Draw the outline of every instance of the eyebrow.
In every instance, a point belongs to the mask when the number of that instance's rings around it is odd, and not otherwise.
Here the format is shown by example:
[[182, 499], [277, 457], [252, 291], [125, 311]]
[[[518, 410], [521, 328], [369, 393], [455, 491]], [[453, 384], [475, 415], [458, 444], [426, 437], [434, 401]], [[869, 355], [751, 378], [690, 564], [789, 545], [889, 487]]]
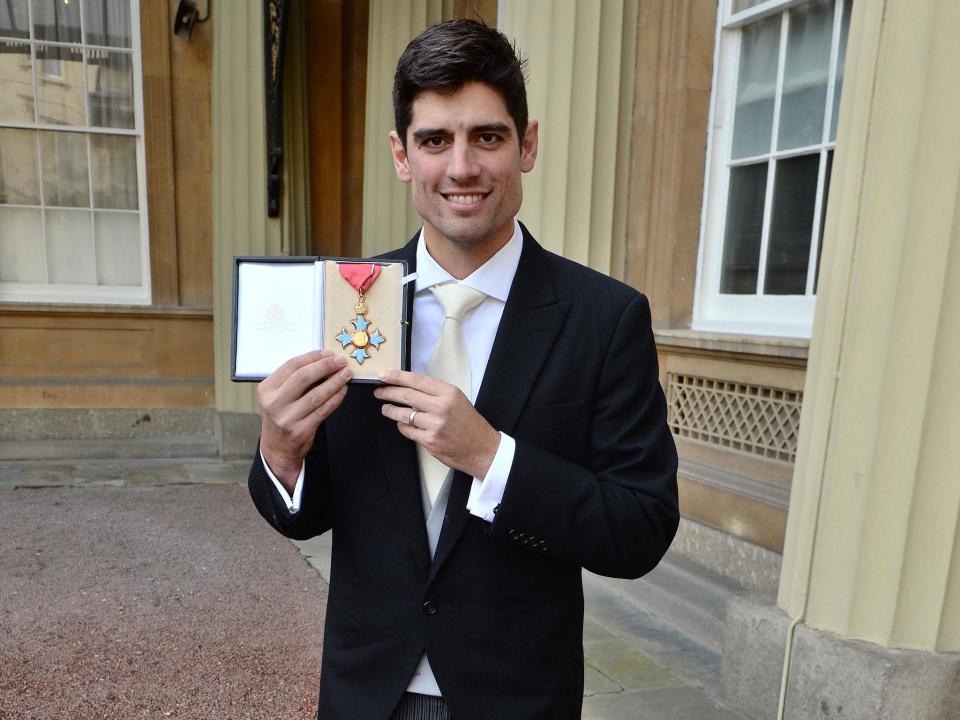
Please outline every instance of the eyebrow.
[[[496, 122], [478, 125], [470, 128], [470, 134], [479, 134], [491, 132], [496, 132], [510, 134], [511, 132], [510, 126], [505, 123]], [[415, 142], [421, 142], [432, 137], [445, 135], [449, 135], [450, 131], [444, 128], [422, 128], [413, 132], [412, 137]]]
[[479, 125], [470, 129], [473, 134], [480, 134], [490, 132], [496, 132], [510, 134], [511, 130], [508, 124], [502, 123], [491, 123], [487, 124]]

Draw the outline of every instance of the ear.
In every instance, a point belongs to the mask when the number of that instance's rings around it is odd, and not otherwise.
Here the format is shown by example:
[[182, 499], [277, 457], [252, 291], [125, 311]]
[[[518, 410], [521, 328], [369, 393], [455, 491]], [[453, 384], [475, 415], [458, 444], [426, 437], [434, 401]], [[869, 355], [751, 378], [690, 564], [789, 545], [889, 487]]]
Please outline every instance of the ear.
[[394, 129], [389, 135], [391, 149], [391, 153], [396, 173], [399, 179], [406, 183], [410, 182], [412, 178], [409, 166], [406, 150], [405, 150], [397, 132]]
[[538, 146], [538, 135], [539, 125], [537, 120], [532, 120], [528, 122], [521, 146], [521, 171], [525, 173], [530, 172], [534, 167], [537, 156]]

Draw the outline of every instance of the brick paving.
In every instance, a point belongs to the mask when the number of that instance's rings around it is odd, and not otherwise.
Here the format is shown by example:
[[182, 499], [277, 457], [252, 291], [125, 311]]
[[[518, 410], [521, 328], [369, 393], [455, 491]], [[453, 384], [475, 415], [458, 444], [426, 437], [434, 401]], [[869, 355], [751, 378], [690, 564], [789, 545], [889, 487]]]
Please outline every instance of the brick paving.
[[[193, 481], [179, 468], [141, 468], [139, 477], [104, 467], [81, 470], [88, 476], [66, 478], [64, 487], [41, 487], [58, 479], [49, 467], [27, 473], [28, 486], [0, 485], [0, 689], [0, 719], [126, 718], [315, 718], [326, 585], [286, 540], [275, 534], [255, 512], [243, 486], [235, 482], [212, 484]], [[180, 484], [153, 484], [165, 476]]]

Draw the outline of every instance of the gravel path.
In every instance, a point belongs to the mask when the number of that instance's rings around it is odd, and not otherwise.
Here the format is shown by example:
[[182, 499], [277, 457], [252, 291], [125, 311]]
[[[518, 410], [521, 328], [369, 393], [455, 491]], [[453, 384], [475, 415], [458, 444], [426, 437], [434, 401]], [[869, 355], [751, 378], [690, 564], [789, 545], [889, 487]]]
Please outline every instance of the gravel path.
[[86, 718], [308, 719], [315, 716], [326, 585], [289, 542], [278, 535], [257, 515], [243, 485], [102, 486], [0, 489], [0, 720]]

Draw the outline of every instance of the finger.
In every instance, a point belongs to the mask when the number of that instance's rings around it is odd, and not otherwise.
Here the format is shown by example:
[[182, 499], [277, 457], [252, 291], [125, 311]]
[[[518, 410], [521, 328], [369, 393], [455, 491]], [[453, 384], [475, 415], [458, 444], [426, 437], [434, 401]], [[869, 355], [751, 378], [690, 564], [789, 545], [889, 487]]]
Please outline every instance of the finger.
[[348, 388], [345, 384], [336, 391], [304, 417], [298, 417], [288, 416], [279, 420], [271, 427], [272, 431], [298, 446], [301, 456], [308, 451], [320, 424], [340, 406]]
[[426, 443], [431, 431], [410, 425], [402, 421], [397, 423], [398, 430], [406, 438], [426, 448]]
[[273, 389], [278, 387], [297, 370], [304, 366], [333, 355], [330, 350], [322, 349], [307, 352], [289, 359], [261, 382], [261, 385], [269, 389]]
[[313, 415], [335, 395], [341, 391], [352, 377], [352, 371], [348, 368], [344, 367], [337, 372], [327, 377], [321, 382], [304, 393], [302, 397], [294, 401], [291, 406], [291, 413], [294, 421]]
[[299, 367], [278, 387], [271, 389], [262, 382], [257, 389], [257, 400], [262, 415], [276, 421], [292, 421], [302, 416], [303, 412], [297, 410], [294, 406], [307, 392], [313, 386], [317, 384], [328, 374], [328, 370], [336, 372], [337, 364], [330, 355], [319, 360]]
[[346, 358], [339, 356], [328, 356], [319, 360], [300, 367], [292, 373], [277, 391], [277, 402], [291, 404], [296, 402], [308, 393], [311, 388], [333, 376], [346, 367]]
[[317, 421], [313, 426], [315, 432], [316, 427], [328, 417], [339, 407], [347, 393], [348, 387], [345, 383], [343, 386], [313, 411], [313, 412], [307, 419], [311, 421]]
[[408, 387], [428, 394], [435, 395], [440, 394], [449, 384], [441, 380], [425, 375], [408, 371], [392, 370], [380, 374], [379, 379], [384, 383], [388, 385]]
[[421, 410], [436, 410], [436, 396], [409, 388], [397, 386], [385, 386], [375, 389], [374, 394], [377, 399], [390, 402], [397, 405], [404, 405]]
[[409, 418], [413, 411], [411, 407], [404, 407], [388, 404], [381, 405], [381, 411], [382, 415], [398, 423], [404, 423], [409, 424]]
[[[386, 404], [381, 407], [381, 411], [384, 416], [399, 423], [410, 425], [409, 419], [414, 408], [407, 406], [399, 406], [390, 404]], [[436, 425], [437, 419], [435, 415], [418, 409], [413, 425], [422, 429], [431, 429]]]

